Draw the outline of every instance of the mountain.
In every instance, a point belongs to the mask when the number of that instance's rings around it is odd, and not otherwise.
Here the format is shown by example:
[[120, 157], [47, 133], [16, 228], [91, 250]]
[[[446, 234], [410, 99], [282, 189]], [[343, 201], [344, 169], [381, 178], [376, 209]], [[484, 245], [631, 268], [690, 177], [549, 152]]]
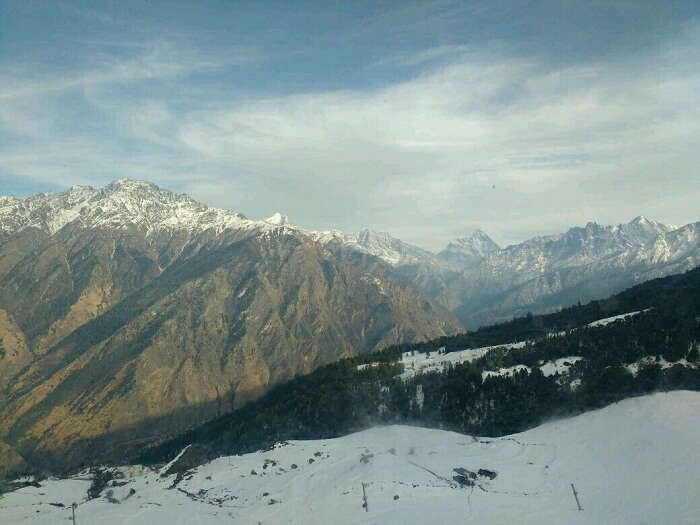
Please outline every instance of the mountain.
[[455, 240], [436, 255], [385, 234], [366, 230], [357, 235], [335, 233], [315, 234], [314, 238], [328, 247], [339, 245], [381, 258], [455, 314], [465, 327], [472, 329], [526, 314], [551, 312], [576, 303], [604, 297], [646, 280], [687, 270], [700, 264], [700, 222], [681, 227], [669, 226], [640, 216], [625, 225], [605, 226], [592, 222], [583, 227], [574, 227], [562, 234], [534, 238], [501, 249], [484, 231], [476, 230], [469, 236]]
[[277, 212], [264, 221], [270, 224], [277, 226], [292, 226], [288, 216], [282, 214]]
[[412, 282], [449, 310], [459, 305], [452, 300], [453, 292], [449, 286], [459, 273], [461, 266], [423, 249], [396, 238], [387, 233], [365, 229], [356, 234], [347, 234], [337, 231], [310, 232], [311, 237], [333, 253], [342, 253], [352, 258], [351, 251], [364, 255], [364, 260], [376, 258], [392, 266], [396, 274], [400, 275]]
[[131, 460], [154, 465], [170, 460], [186, 445], [194, 443], [206, 447], [214, 456], [253, 451], [279, 440], [328, 438], [340, 436], [379, 424], [414, 424], [478, 435], [500, 436], [523, 431], [549, 420], [598, 408], [628, 397], [663, 390], [700, 390], [700, 327], [696, 321], [700, 312], [700, 267], [688, 272], [648, 281], [608, 298], [545, 315], [531, 315], [472, 332], [442, 337], [428, 342], [397, 345], [373, 354], [365, 354], [326, 365], [277, 387], [247, 405], [149, 449]]
[[539, 312], [553, 311], [572, 304], [602, 297], [649, 279], [684, 271], [700, 264], [700, 223], [690, 224], [676, 229], [639, 217], [627, 224], [615, 226], [602, 226], [592, 222], [583, 227], [573, 228], [560, 235], [536, 238], [487, 254], [478, 265], [465, 268], [451, 284], [458, 294], [459, 306], [451, 308], [462, 322], [470, 328], [526, 314], [528, 311]]
[[303, 231], [279, 213], [258, 222], [235, 212], [210, 208], [183, 194], [175, 194], [148, 183], [123, 179], [99, 189], [79, 185], [59, 194], [42, 194], [24, 199], [0, 197], [0, 459], [4, 464], [72, 468], [89, 458], [112, 458], [172, 436], [242, 406], [276, 386], [334, 361], [401, 342], [425, 341], [459, 332], [464, 325], [475, 327], [529, 312], [546, 312], [607, 295], [641, 281], [685, 270], [700, 263], [699, 222], [676, 228], [639, 217], [627, 224], [609, 227], [591, 223], [554, 236], [540, 237], [500, 249], [484, 232], [476, 231], [435, 254], [385, 234], [365, 229], [357, 234]]
[[335, 230], [327, 231], [316, 231], [310, 232], [312, 238], [323, 245], [331, 248], [339, 244], [345, 245], [368, 254], [375, 256], [392, 265], [401, 265], [412, 264], [424, 261], [433, 261], [437, 263], [437, 257], [430, 252], [400, 240], [385, 232], [378, 232], [368, 229], [363, 229], [357, 234], [346, 234]]
[[3, 458], [56, 468], [75, 466], [86, 459], [133, 449], [177, 433], [256, 398], [272, 386], [324, 364], [404, 340], [423, 340], [460, 330], [456, 318], [388, 265], [374, 257], [366, 261], [332, 253], [279, 215], [265, 221], [250, 220], [238, 213], [212, 208], [144, 182], [119, 180], [101, 189], [74, 187], [60, 194], [43, 194], [23, 199], [0, 199], [0, 436]]
[[680, 525], [697, 523], [700, 506], [697, 496], [697, 460], [695, 452], [700, 435], [700, 393], [680, 391], [633, 398], [571, 418], [552, 421], [522, 433], [495, 438], [477, 438], [443, 430], [394, 425], [377, 427], [339, 438], [283, 442], [259, 452], [221, 457], [186, 471], [188, 460], [198, 455], [194, 446], [183, 451], [179, 458], [156, 471], [136, 464], [63, 479], [48, 479], [5, 494], [2, 501], [3, 517], [10, 523], [51, 523], [71, 520], [71, 503], [76, 502], [76, 523], [122, 524], [181, 523], [298, 523], [319, 524], [394, 523], [409, 524], [442, 523], [519, 524], [672, 523]]
[[464, 267], [471, 266], [480, 262], [489, 254], [500, 251], [500, 247], [482, 230], [476, 229], [470, 236], [458, 239], [449, 243], [445, 249], [437, 255], [442, 259]]

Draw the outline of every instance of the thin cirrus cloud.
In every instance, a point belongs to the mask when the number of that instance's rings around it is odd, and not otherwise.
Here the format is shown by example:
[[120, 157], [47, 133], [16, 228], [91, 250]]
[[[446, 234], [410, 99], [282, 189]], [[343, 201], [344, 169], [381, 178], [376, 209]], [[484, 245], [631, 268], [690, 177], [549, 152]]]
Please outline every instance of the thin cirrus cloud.
[[607, 223], [624, 221], [640, 214], [675, 223], [692, 222], [700, 192], [697, 174], [700, 117], [699, 25], [689, 22], [678, 35], [666, 37], [659, 45], [619, 57], [566, 63], [549, 61], [539, 53], [521, 53], [512, 45], [449, 44], [390, 54], [367, 62], [368, 71], [406, 69], [411, 73], [370, 86], [294, 89], [284, 93], [238, 86], [236, 79], [262, 62], [277, 60], [263, 49], [227, 47], [226, 52], [197, 53], [177, 40], [158, 39], [135, 50], [141, 55], [111, 56], [94, 67], [49, 76], [1, 74], [0, 104], [0, 176], [31, 182], [39, 189], [57, 189], [78, 183], [102, 184], [122, 176], [149, 180], [179, 191], [186, 191], [208, 204], [236, 209], [257, 218], [281, 211], [306, 228], [357, 230], [367, 226], [384, 231], [433, 250], [478, 225], [503, 243], [518, 241], [534, 233], [549, 233], [591, 220]]

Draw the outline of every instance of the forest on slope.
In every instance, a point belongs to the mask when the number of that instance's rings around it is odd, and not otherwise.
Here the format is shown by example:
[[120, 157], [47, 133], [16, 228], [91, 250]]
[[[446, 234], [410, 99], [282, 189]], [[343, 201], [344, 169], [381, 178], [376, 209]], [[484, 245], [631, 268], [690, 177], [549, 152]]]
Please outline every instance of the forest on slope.
[[[698, 347], [700, 339], [700, 267], [685, 273], [646, 282], [609, 298], [542, 316], [529, 315], [473, 332], [417, 344], [392, 346], [382, 351], [341, 360], [275, 388], [255, 402], [141, 453], [135, 460], [146, 463], [160, 463], [172, 457], [191, 442], [203, 445], [210, 457], [259, 449], [281, 440], [335, 437], [378, 424], [400, 423], [443, 428], [470, 434], [497, 436], [525, 430], [551, 418], [575, 414], [633, 396], [660, 390], [688, 389], [700, 390]], [[433, 352], [445, 353], [484, 346], [496, 346], [476, 358], [415, 375], [403, 376], [407, 356]], [[595, 325], [594, 321], [628, 312], [637, 313], [606, 324]], [[545, 374], [548, 367], [563, 360], [567, 368]], [[518, 341], [527, 341], [515, 349], [501, 346]]]

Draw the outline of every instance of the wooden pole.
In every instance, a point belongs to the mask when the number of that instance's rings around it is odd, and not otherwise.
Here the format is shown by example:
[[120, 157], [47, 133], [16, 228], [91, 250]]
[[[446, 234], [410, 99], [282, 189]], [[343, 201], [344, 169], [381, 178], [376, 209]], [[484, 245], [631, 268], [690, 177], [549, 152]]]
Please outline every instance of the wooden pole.
[[75, 510], [77, 507], [77, 503], [73, 502], [71, 506], [72, 514], [72, 519], [73, 525], [75, 525], [76, 521], [75, 520]]
[[576, 501], [577, 506], [579, 511], [581, 511], [583, 510], [580, 504], [577, 491], [576, 490], [573, 483], [571, 483], [571, 486], [574, 497]]
[[363, 499], [363, 506], [366, 512], [368, 512], [368, 506], [365, 488], [365, 483], [363, 482], [362, 481]]

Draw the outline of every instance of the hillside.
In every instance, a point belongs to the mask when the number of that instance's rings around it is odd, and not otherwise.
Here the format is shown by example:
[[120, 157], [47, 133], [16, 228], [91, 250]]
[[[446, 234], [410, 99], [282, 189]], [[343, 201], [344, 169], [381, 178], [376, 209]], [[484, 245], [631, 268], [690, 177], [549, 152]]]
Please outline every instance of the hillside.
[[451, 314], [383, 263], [370, 265], [331, 254], [300, 231], [279, 221], [252, 221], [235, 212], [211, 208], [148, 183], [120, 179], [102, 189], [75, 187], [62, 194], [42, 194], [22, 200], [4, 198], [0, 205], [0, 305], [0, 438], [12, 452], [2, 456], [19, 465], [18, 455], [31, 465], [55, 469], [70, 468], [96, 458], [113, 459], [237, 408], [276, 385], [325, 364], [407, 340], [424, 340], [459, 331], [460, 325]]
[[[627, 398], [660, 390], [688, 389], [700, 390], [700, 268], [684, 274], [651, 281], [605, 300], [545, 316], [531, 316], [477, 332], [415, 345], [397, 345], [379, 353], [342, 360], [275, 388], [259, 400], [142, 453], [138, 462], [155, 463], [169, 459], [190, 442], [207, 445], [213, 456], [254, 450], [278, 440], [328, 438], [367, 428], [375, 424], [408, 423], [449, 429], [470, 434], [497, 436], [526, 430], [552, 417], [575, 414]], [[602, 304], [622, 309], [596, 318]], [[644, 308], [630, 307], [642, 303]]]
[[[66, 479], [48, 479], [0, 497], [0, 512], [12, 523], [23, 524], [63, 522], [70, 517], [70, 504], [75, 501], [77, 523], [227, 523], [234, 522], [271, 524], [296, 523], [461, 523], [582, 524], [695, 523], [700, 512], [697, 490], [698, 459], [695, 450], [700, 434], [700, 393], [679, 391], [629, 399], [573, 418], [548, 422], [527, 432], [495, 438], [475, 438], [451, 432], [404, 426], [382, 426], [336, 439], [286, 442], [265, 451], [219, 458], [180, 475], [134, 466], [114, 469], [117, 479], [108, 483], [95, 499], [86, 500], [92, 475], [85, 473]], [[578, 510], [571, 484], [576, 490], [582, 510]]]
[[[121, 179], [101, 189], [82, 186], [60, 193], [0, 201], [0, 471], [30, 469], [70, 470], [99, 461], [119, 461], [212, 421], [234, 419], [233, 429], [257, 412], [236, 411], [269, 392], [252, 410], [265, 409], [229, 444], [221, 434], [217, 447], [253, 447], [268, 439], [331, 436], [363, 428], [371, 421], [441, 423], [457, 430], [502, 433], [523, 430], [547, 415], [600, 405], [591, 397], [603, 363], [612, 363], [593, 338], [608, 340], [625, 355], [625, 366], [649, 356], [666, 356], [669, 364], [690, 357], [690, 350], [659, 343], [645, 328], [653, 325], [670, 340], [694, 345], [693, 298], [676, 286], [697, 287], [696, 272], [634, 288], [629, 292], [543, 316], [528, 315], [466, 333], [447, 306], [458, 313], [464, 304], [448, 294], [462, 293], [453, 280], [509, 253], [503, 272], [476, 275], [469, 300], [487, 307], [492, 282], [513, 283], [508, 275], [550, 272], [578, 264], [589, 280], [602, 285], [607, 281], [590, 267], [604, 261], [650, 260], [665, 272], [694, 263], [696, 240], [691, 225], [677, 230], [642, 218], [616, 228], [596, 225], [502, 249], [480, 231], [451, 244], [445, 252], [436, 255], [367, 229], [355, 236], [332, 232], [305, 232], [280, 213], [260, 222], [231, 211], [216, 209], [144, 182]], [[480, 413], [469, 396], [448, 410], [431, 396], [451, 396], [451, 381], [468, 383], [493, 367], [533, 367], [533, 355], [546, 362], [571, 357], [584, 357], [570, 372], [584, 387], [574, 394], [550, 379], [531, 374], [518, 386], [514, 377], [495, 388], [475, 381], [472, 388], [506, 411]], [[453, 363], [455, 369], [430, 386], [424, 377], [396, 383], [408, 362], [400, 352], [466, 350], [529, 341], [536, 351], [523, 354], [493, 348], [476, 358]], [[665, 388], [695, 388], [695, 368], [684, 367], [681, 375], [663, 369], [649, 381]], [[638, 320], [613, 328], [564, 333], [605, 317], [644, 309]], [[511, 417], [507, 400], [528, 388], [538, 390], [526, 421]], [[378, 359], [390, 362], [361, 374], [352, 368]], [[626, 279], [656, 274], [633, 272], [627, 262], [617, 268]], [[633, 387], [610, 398], [648, 391], [636, 378]], [[425, 408], [412, 405], [419, 387], [426, 393]], [[310, 385], [325, 393], [315, 398], [297, 389]], [[280, 391], [294, 408], [285, 416]], [[629, 348], [641, 329], [642, 348]], [[336, 362], [308, 379], [294, 379]], [[380, 358], [362, 356], [390, 347]], [[551, 334], [560, 334], [561, 341], [549, 342]]]

